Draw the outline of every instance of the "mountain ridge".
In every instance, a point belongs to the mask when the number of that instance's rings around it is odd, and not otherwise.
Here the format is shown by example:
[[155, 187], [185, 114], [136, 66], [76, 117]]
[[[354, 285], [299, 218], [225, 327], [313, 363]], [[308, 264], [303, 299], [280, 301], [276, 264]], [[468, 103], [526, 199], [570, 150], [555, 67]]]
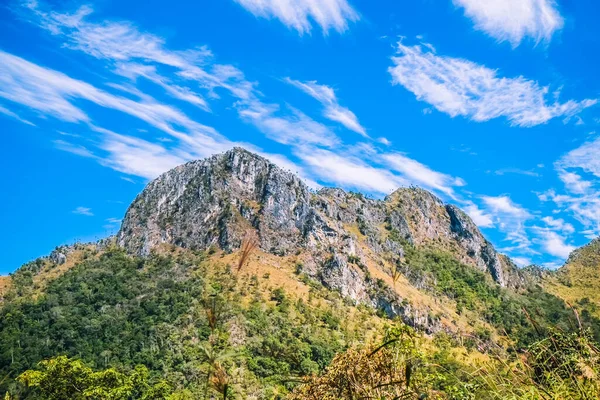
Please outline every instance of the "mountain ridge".
[[280, 256], [296, 255], [303, 272], [355, 302], [369, 305], [382, 310], [391, 317], [398, 316], [411, 324], [429, 331], [445, 329], [432, 315], [441, 313], [428, 306], [421, 308], [407, 304], [408, 285], [429, 287], [437, 283], [419, 281], [406, 284], [404, 289], [396, 287], [397, 275], [410, 272], [411, 266], [404, 261], [407, 247], [442, 249], [454, 255], [458, 260], [487, 275], [500, 286], [516, 289], [527, 283], [525, 277], [508, 258], [499, 254], [466, 213], [455, 206], [447, 204], [428, 191], [415, 187], [399, 189], [382, 200], [367, 199], [364, 195], [328, 187], [313, 192], [297, 176], [278, 167], [266, 159], [241, 148], [235, 148], [224, 153], [176, 167], [149, 183], [129, 207], [117, 236], [117, 243], [133, 255], [144, 256], [160, 244], [169, 244], [194, 250], [206, 250], [215, 246], [227, 252], [236, 251], [249, 234], [256, 237], [261, 251]]
[[[239, 147], [203, 160], [192, 161], [167, 172], [149, 184], [128, 209], [117, 237], [119, 244], [135, 254], [147, 254], [155, 244], [180, 242], [184, 246], [205, 248], [217, 244], [225, 250], [231, 250], [241, 244], [243, 232], [228, 230], [224, 222], [234, 222], [225, 212], [235, 212], [249, 224], [244, 228], [255, 229], [259, 235], [261, 248], [273, 253], [285, 254], [300, 244], [310, 248], [324, 242], [322, 232], [314, 231], [320, 225], [327, 231], [330, 227], [325, 225], [334, 218], [348, 224], [357, 222], [366, 233], [379, 228], [376, 224], [388, 224], [388, 230], [396, 230], [403, 240], [419, 245], [439, 238], [448, 242], [453, 241], [464, 251], [463, 261], [489, 273], [502, 286], [516, 286], [510, 279], [517, 269], [511, 261], [503, 260], [467, 214], [454, 205], [446, 204], [432, 193], [416, 187], [400, 188], [383, 200], [370, 200], [361, 195], [335, 188], [323, 188], [313, 193], [297, 176], [281, 169], [266, 159]], [[402, 252], [401, 245], [388, 243], [372, 243], [375, 248]], [[206, 225], [215, 231], [197, 237], [195, 229]], [[197, 216], [184, 210], [187, 206], [199, 211], [205, 219], [200, 221]], [[354, 219], [343, 210], [351, 205], [358, 214]], [[140, 215], [139, 208], [155, 212], [156, 218], [151, 215]], [[193, 234], [185, 236], [182, 225]], [[172, 218], [180, 218], [176, 225]]]

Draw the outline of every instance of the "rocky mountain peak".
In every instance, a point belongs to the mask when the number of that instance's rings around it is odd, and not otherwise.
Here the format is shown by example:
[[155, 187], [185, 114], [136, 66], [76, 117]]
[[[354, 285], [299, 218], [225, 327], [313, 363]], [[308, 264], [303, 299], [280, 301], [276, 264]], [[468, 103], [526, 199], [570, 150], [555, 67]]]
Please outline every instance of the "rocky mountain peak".
[[419, 188], [401, 188], [383, 200], [375, 200], [340, 189], [325, 188], [313, 193], [297, 176], [278, 167], [266, 159], [241, 148], [235, 148], [227, 152], [179, 166], [152, 181], [130, 206], [117, 237], [118, 243], [132, 253], [146, 256], [157, 244], [166, 243], [201, 251], [215, 245], [226, 251], [235, 251], [249, 231], [255, 232], [263, 251], [281, 256], [300, 255], [306, 273], [321, 280], [324, 284], [355, 300], [382, 306], [391, 314], [398, 313], [390, 299], [383, 301], [380, 294], [374, 296], [364, 266], [372, 265], [389, 275], [389, 266], [402, 261], [406, 246], [430, 246], [452, 252], [461, 261], [489, 274], [500, 286], [518, 285], [514, 265], [498, 254], [467, 215], [455, 206], [446, 204], [432, 193]]

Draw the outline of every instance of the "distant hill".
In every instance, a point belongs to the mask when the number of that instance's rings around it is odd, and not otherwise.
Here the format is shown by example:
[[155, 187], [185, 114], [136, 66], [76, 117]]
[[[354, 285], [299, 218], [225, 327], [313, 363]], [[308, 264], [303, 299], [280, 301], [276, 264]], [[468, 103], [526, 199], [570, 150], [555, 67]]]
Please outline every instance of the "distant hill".
[[545, 275], [544, 281], [544, 285], [548, 291], [562, 298], [585, 315], [592, 315], [596, 317], [600, 317], [600, 239], [596, 239], [587, 245], [574, 251], [570, 256], [565, 265], [554, 273]]

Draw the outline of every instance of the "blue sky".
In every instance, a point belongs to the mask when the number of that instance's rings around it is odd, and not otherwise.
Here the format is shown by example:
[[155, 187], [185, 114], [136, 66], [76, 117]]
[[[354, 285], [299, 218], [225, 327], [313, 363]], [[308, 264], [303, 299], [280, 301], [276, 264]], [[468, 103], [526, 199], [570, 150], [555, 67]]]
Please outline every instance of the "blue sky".
[[4, 227], [0, 235], [0, 273], [6, 273], [61, 244], [96, 239], [115, 233], [127, 207], [148, 181], [184, 161], [202, 158], [240, 144], [299, 174], [310, 186], [337, 186], [382, 198], [399, 186], [419, 185], [466, 210], [495, 245], [521, 265], [534, 263], [554, 268], [562, 264], [571, 250], [600, 235], [600, 104], [600, 82], [596, 77], [600, 51], [599, 4], [591, 0], [378, 0], [233, 0], [182, 2], [100, 0], [96, 2], [53, 1], [5, 2], [0, 8], [0, 121], [3, 141], [0, 158], [4, 178], [0, 214]]

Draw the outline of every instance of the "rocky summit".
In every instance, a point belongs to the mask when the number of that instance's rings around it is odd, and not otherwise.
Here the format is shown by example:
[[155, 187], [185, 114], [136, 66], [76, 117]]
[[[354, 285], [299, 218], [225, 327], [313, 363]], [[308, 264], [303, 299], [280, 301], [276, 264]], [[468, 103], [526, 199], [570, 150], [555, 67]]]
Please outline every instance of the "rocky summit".
[[470, 217], [454, 205], [446, 204], [430, 192], [415, 187], [399, 189], [382, 200], [369, 199], [362, 195], [333, 188], [324, 188], [314, 192], [297, 176], [278, 167], [266, 159], [241, 148], [235, 148], [225, 153], [176, 167], [152, 181], [130, 206], [123, 221], [117, 240], [128, 252], [143, 256], [160, 244], [170, 244], [189, 249], [205, 250], [215, 245], [226, 251], [235, 251], [249, 234], [257, 238], [261, 250], [278, 256], [297, 255], [301, 260], [303, 271], [350, 299], [382, 308], [390, 315], [407, 316], [402, 304], [402, 294], [392, 290], [374, 290], [366, 265], [388, 275], [393, 274], [394, 269], [411, 269], [404, 262], [405, 246], [432, 247], [449, 251], [462, 262], [488, 274], [501, 287], [516, 288], [522, 283], [521, 275], [509, 259], [499, 254], [484, 237]]

